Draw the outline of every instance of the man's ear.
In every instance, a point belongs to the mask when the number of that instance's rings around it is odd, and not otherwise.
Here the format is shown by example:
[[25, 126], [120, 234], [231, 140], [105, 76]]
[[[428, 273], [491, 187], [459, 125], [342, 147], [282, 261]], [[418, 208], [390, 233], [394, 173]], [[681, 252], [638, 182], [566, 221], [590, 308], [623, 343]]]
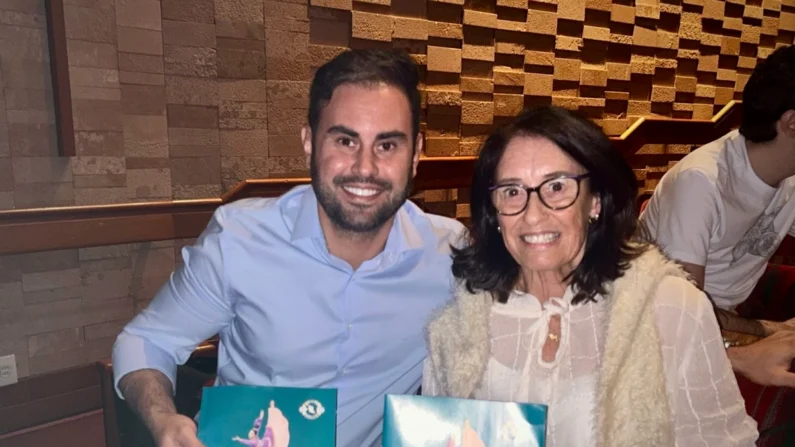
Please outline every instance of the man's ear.
[[424, 150], [424, 134], [421, 132], [419, 132], [416, 138], [412, 164], [413, 172], [413, 177], [416, 177], [418, 164], [422, 153]]
[[778, 130], [791, 139], [795, 139], [795, 110], [787, 110], [781, 117], [779, 121], [779, 128]]
[[303, 149], [306, 156], [306, 162], [307, 166], [309, 168], [312, 151], [312, 138], [313, 138], [311, 129], [308, 125], [304, 125], [301, 130], [301, 137]]

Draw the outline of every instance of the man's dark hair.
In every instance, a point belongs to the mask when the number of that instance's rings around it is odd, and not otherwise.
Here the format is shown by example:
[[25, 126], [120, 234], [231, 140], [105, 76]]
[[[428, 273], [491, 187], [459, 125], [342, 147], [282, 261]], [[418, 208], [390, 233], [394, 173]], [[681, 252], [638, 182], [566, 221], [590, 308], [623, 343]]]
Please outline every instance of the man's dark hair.
[[419, 74], [417, 65], [407, 53], [395, 50], [363, 49], [345, 51], [320, 67], [314, 75], [310, 90], [308, 122], [314, 138], [316, 134], [321, 112], [331, 99], [334, 90], [341, 85], [347, 84], [362, 85], [374, 85], [382, 83], [398, 88], [405, 94], [409, 102], [412, 115], [413, 144], [416, 139], [420, 126], [420, 94], [418, 90]]
[[506, 302], [521, 274], [519, 266], [507, 249], [498, 228], [497, 214], [491, 200], [489, 188], [495, 185], [497, 168], [510, 141], [514, 138], [524, 136], [540, 137], [549, 140], [585, 168], [590, 175], [587, 181], [590, 191], [601, 198], [600, 218], [588, 226], [583, 259], [568, 277], [575, 293], [573, 304], [595, 299], [596, 294], [605, 295], [610, 283], [622, 275], [632, 260], [645, 250], [646, 244], [631, 244], [638, 225], [636, 201], [637, 185], [634, 173], [624, 158], [598, 126], [585, 118], [566, 110], [551, 106], [543, 106], [525, 111], [487, 138], [476, 161], [471, 190], [471, 223], [469, 247], [454, 251], [452, 271], [455, 277], [463, 281], [471, 293], [480, 290], [490, 292], [500, 302]]
[[756, 66], [743, 91], [743, 113], [740, 133], [750, 141], [758, 143], [773, 141], [777, 135], [776, 124], [787, 110], [795, 110], [795, 46], [786, 46], [776, 50]]

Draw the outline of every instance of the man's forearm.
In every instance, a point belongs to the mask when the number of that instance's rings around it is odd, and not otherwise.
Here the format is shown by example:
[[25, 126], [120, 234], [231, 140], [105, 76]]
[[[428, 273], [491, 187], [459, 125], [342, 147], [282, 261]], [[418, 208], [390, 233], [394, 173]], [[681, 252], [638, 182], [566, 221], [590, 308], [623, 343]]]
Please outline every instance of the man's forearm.
[[765, 328], [761, 322], [757, 320], [744, 318], [730, 311], [725, 310], [717, 306], [709, 293], [704, 291], [711, 303], [719, 325], [720, 329], [724, 331], [728, 331], [760, 337], [765, 337], [767, 335]]
[[172, 392], [173, 386], [168, 377], [160, 371], [152, 369], [143, 369], [126, 374], [119, 382], [119, 390], [128, 404], [141, 418], [147, 427], [152, 431], [158, 416], [177, 413]]
[[764, 327], [760, 321], [741, 317], [732, 312], [719, 308], [715, 305], [714, 309], [720, 328], [724, 330], [752, 335], [760, 337], [763, 337], [767, 335]]
[[729, 311], [724, 310], [718, 307], [709, 292], [705, 291], [705, 266], [701, 264], [688, 263], [679, 261], [679, 262], [688, 274], [695, 285], [704, 292], [712, 304], [714, 312], [720, 327], [724, 331], [728, 331], [753, 335], [762, 337], [766, 335], [765, 327], [759, 321], [743, 318]]

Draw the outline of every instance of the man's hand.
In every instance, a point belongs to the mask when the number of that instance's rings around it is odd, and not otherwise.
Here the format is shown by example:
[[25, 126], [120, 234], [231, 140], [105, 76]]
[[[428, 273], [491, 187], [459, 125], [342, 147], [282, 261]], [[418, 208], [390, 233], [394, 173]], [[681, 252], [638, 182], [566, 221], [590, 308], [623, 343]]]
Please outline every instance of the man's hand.
[[755, 343], [745, 346], [729, 348], [727, 352], [735, 371], [739, 372], [753, 382], [761, 385], [785, 387], [795, 387], [795, 372], [790, 371], [795, 354], [795, 331], [780, 331]]
[[130, 407], [136, 412], [150, 431], [158, 447], [206, 447], [197, 439], [197, 429], [193, 420], [177, 413], [172, 394], [172, 385], [169, 378], [161, 372], [153, 369], [145, 369], [129, 373], [119, 380], [119, 389]]
[[194, 421], [184, 415], [176, 414], [167, 414], [156, 417], [156, 421], [152, 425], [152, 433], [158, 447], [206, 447], [197, 439], [197, 429]]
[[785, 331], [795, 331], [795, 318], [782, 322], [776, 322], [765, 320], [760, 320], [761, 323], [765, 331], [765, 335], [768, 336], [778, 332]]

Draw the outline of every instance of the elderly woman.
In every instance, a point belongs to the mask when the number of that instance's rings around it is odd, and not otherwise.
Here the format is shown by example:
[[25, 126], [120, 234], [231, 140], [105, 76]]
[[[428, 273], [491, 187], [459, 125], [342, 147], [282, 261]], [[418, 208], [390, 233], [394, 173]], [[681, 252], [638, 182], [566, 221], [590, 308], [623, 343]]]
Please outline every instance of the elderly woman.
[[570, 112], [552, 106], [526, 111], [487, 139], [477, 160], [471, 191], [472, 228], [469, 246], [454, 253], [453, 272], [459, 283], [457, 297], [428, 325], [428, 352], [422, 393], [489, 400], [548, 404], [547, 446], [752, 446], [757, 437], [756, 424], [746, 413], [711, 306], [706, 296], [687, 280], [683, 270], [662, 256], [658, 249], [632, 240], [638, 225], [635, 204], [637, 188], [634, 173], [597, 126]]

